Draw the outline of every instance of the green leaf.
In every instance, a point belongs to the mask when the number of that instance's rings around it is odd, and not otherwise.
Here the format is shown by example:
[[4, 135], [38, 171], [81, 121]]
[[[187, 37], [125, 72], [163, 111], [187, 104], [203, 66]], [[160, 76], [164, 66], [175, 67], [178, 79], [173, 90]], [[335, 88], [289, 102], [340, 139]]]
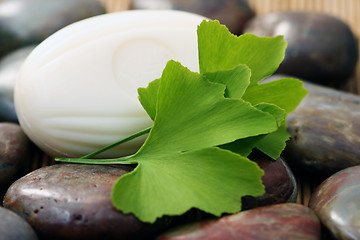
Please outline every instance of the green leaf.
[[145, 222], [154, 222], [156, 218], [165, 215], [178, 215], [187, 211], [192, 208], [197, 208], [219, 217], [223, 213], [234, 213], [241, 210], [241, 197], [246, 195], [259, 196], [265, 193], [260, 177], [264, 172], [253, 162], [237, 154], [217, 148], [209, 148], [199, 150], [173, 154], [167, 156], [160, 153], [148, 155], [146, 158], [139, 155], [135, 158], [139, 164], [135, 170], [119, 179], [114, 186], [112, 196], [113, 202], [116, 207], [125, 213], [133, 213], [141, 220]]
[[286, 141], [288, 141], [289, 140], [291, 135], [287, 132], [286, 127], [286, 123], [284, 122], [279, 128], [278, 130], [272, 133], [266, 135], [258, 141], [255, 144], [256, 148], [275, 160], [275, 159], [279, 158], [283, 150], [285, 149], [286, 145]]
[[143, 151], [151, 151], [167, 149], [169, 151], [185, 151], [199, 149], [231, 142], [237, 139], [273, 132], [278, 128], [276, 120], [271, 114], [261, 111], [241, 99], [224, 98], [225, 85], [210, 82], [200, 74], [192, 72], [178, 63], [173, 61], [169, 61], [162, 75], [158, 92], [157, 107], [155, 121], [149, 136], [145, 143], [141, 149]]
[[[226, 87], [224, 96], [230, 98], [238, 98], [242, 97], [242, 96], [249, 85], [251, 73], [249, 68], [245, 65], [238, 65], [234, 69], [208, 73], [203, 74], [209, 81], [224, 84]], [[149, 83], [150, 84], [145, 88], [138, 88], [139, 100], [142, 105], [152, 120], [154, 120], [156, 113], [156, 106], [158, 90], [161, 79], [157, 79]]]
[[203, 74], [209, 81], [224, 84], [226, 87], [225, 94], [224, 96], [228, 98], [241, 98], [245, 92], [250, 83], [251, 72], [249, 68], [245, 65], [239, 65], [234, 68], [229, 70], [228, 70], [213, 72], [207, 72]]
[[255, 148], [258, 141], [266, 135], [258, 135], [260, 136], [255, 136], [242, 139], [239, 139], [233, 142], [218, 146], [220, 147], [220, 148], [229, 150], [242, 156], [246, 157], [252, 152], [253, 148]]
[[269, 103], [259, 103], [255, 105], [256, 108], [264, 112], [271, 114], [276, 120], [278, 128], [284, 121], [286, 117], [286, 113], [285, 110], [273, 104]]
[[274, 37], [259, 37], [248, 33], [238, 36], [231, 34], [225, 26], [220, 24], [218, 21], [203, 21], [198, 28], [198, 41], [199, 61], [200, 73], [213, 72], [231, 69], [240, 64], [246, 64], [251, 70], [251, 86], [259, 82], [259, 81], [275, 72], [285, 56], [286, 42], [284, 41], [282, 36]]
[[[288, 134], [285, 129], [286, 138], [281, 138], [278, 133], [279, 129], [276, 131], [268, 134], [240, 139], [230, 143], [226, 144], [220, 146], [221, 148], [226, 149], [239, 154], [243, 156], [248, 156], [252, 152], [253, 148], [257, 147], [258, 149], [274, 159], [277, 159], [280, 154], [284, 148], [285, 143], [288, 139]], [[258, 109], [262, 111], [267, 112], [273, 115], [276, 120], [279, 127], [283, 124], [285, 119], [286, 113], [283, 109], [280, 108], [275, 105], [266, 103], [262, 103], [254, 106]]]
[[[261, 111], [240, 99], [230, 99], [224, 97], [225, 85], [214, 83], [209, 81], [201, 75], [190, 71], [176, 62], [169, 61], [163, 72], [159, 86], [154, 125], [144, 145], [129, 161], [140, 164], [133, 172], [119, 179], [114, 187], [113, 196], [114, 206], [123, 211], [133, 213], [142, 221], [151, 222], [164, 215], [181, 214], [193, 207], [209, 212], [217, 216], [222, 213], [232, 213], [240, 210], [242, 195], [259, 195], [263, 193], [263, 187], [261, 183], [262, 171], [245, 158], [231, 152], [212, 147], [250, 136], [255, 136], [275, 131], [277, 127], [276, 119], [270, 114]], [[173, 195], [171, 202], [168, 198]], [[180, 190], [179, 194], [173, 193]]]
[[[161, 78], [153, 81], [145, 88], [138, 89], [140, 103], [154, 122], [153, 128], [144, 130], [118, 142], [78, 159], [56, 159], [67, 162], [102, 164], [137, 164], [135, 170], [121, 177], [113, 187], [112, 198], [114, 206], [125, 213], [132, 213], [144, 222], [152, 222], [165, 215], [179, 215], [194, 207], [217, 216], [225, 213], [234, 213], [241, 210], [241, 198], [246, 195], [259, 196], [264, 193], [261, 177], [264, 173], [256, 164], [246, 158], [253, 148], [257, 148], [273, 158], [277, 158], [285, 146], [285, 142], [289, 136], [286, 130], [286, 115], [297, 106], [306, 93], [299, 81], [289, 79], [263, 84], [257, 84], [260, 80], [274, 72], [284, 57], [286, 44], [281, 37], [269, 38], [260, 38], [250, 34], [245, 34], [239, 37], [233, 35], [217, 21], [204, 21], [198, 28], [200, 74], [192, 72], [175, 61], [169, 61], [164, 70]], [[149, 131], [147, 140], [137, 153], [131, 156], [112, 159], [84, 159]]]
[[270, 103], [276, 105], [281, 108], [285, 110], [288, 114], [295, 109], [306, 95], [308, 91], [302, 86], [302, 82], [300, 80], [288, 78], [284, 78], [279, 80], [267, 83], [260, 84], [253, 86], [248, 87], [246, 91], [243, 96], [243, 99], [253, 104], [266, 103]]
[[154, 120], [156, 115], [156, 111], [157, 95], [160, 82], [161, 79], [156, 79], [149, 83], [147, 87], [145, 88], [138, 88], [138, 90], [139, 100], [143, 107], [144, 108], [151, 119]]

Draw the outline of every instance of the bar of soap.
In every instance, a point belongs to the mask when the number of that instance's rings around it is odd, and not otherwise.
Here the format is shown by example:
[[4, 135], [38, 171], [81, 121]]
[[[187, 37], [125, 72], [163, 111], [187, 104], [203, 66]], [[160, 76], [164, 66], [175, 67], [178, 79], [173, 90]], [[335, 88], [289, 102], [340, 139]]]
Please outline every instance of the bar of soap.
[[[15, 88], [15, 105], [20, 124], [25, 132], [35, 144], [50, 156], [81, 156], [151, 126], [152, 122], [138, 100], [137, 88], [147, 86], [152, 80], [159, 78], [168, 60], [177, 60], [192, 71], [198, 71], [197, 27], [206, 17], [189, 13], [170, 10], [134, 10], [97, 16], [70, 25], [53, 34], [34, 49], [24, 63], [19, 73]], [[101, 157], [117, 157], [134, 153], [142, 144], [146, 135], [103, 153]]]

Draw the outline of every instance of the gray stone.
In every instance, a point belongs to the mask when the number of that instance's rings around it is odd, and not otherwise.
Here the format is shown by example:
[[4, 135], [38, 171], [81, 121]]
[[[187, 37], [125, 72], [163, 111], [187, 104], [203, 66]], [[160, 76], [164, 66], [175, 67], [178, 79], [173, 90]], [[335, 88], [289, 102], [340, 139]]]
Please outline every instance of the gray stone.
[[37, 44], [39, 43], [56, 31], [72, 23], [86, 18], [105, 13], [105, 9], [101, 2], [97, 0], [79, 0], [75, 1], [71, 0], [5, 0], [0, 2], [0, 57], [21, 47], [32, 44]]
[[0, 122], [13, 122], [17, 123], [18, 121], [17, 115], [15, 109], [14, 102], [13, 97], [14, 99], [14, 88], [18, 72], [26, 58], [34, 48], [33, 44], [32, 46], [23, 47], [8, 54], [0, 60]]
[[26, 58], [35, 47], [35, 45], [30, 45], [32, 46], [27, 46], [16, 50], [12, 52], [1, 58], [0, 63], [0, 96], [9, 99], [13, 103], [14, 93], [14, 88], [17, 75], [22, 65]]
[[23, 219], [19, 216], [13, 212], [2, 207], [0, 207], [0, 239], [5, 240], [36, 240], [38, 239], [36, 234], [29, 224]]
[[30, 153], [32, 144], [31, 143], [18, 124], [12, 123], [0, 123], [0, 192], [5, 190], [16, 177], [20, 174], [25, 174], [27, 170], [29, 170], [30, 157], [29, 153]]

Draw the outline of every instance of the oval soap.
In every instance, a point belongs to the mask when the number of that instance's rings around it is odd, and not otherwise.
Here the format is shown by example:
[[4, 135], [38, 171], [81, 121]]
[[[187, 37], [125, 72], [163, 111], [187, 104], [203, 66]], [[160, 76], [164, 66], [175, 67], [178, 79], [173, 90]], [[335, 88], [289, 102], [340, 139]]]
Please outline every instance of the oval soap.
[[[151, 126], [152, 122], [138, 100], [137, 88], [146, 87], [148, 83], [160, 76], [168, 60], [177, 60], [192, 71], [198, 71], [197, 27], [205, 17], [189, 13], [170, 10], [132, 10], [93, 17], [70, 25], [53, 34], [34, 49], [24, 63], [18, 75], [15, 88], [15, 105], [20, 124], [25, 132], [34, 143], [50, 156], [59, 157], [64, 156], [73, 157], [87, 154], [116, 141]], [[118, 157], [134, 153], [143, 144], [144, 136], [102, 153], [101, 157]]]

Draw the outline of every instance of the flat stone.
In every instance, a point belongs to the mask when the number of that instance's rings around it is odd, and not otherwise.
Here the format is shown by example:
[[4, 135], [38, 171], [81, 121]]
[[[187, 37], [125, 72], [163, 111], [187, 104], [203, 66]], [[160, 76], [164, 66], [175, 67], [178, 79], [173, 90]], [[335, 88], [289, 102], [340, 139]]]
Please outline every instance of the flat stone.
[[355, 166], [343, 170], [336, 173], [327, 179], [317, 187], [313, 193], [309, 203], [309, 205], [314, 211], [320, 219], [323, 224], [328, 228], [337, 239], [360, 239], [360, 219], [359, 215], [360, 209], [360, 166]]
[[38, 240], [37, 236], [35, 232], [27, 222], [19, 216], [13, 212], [9, 210], [2, 207], [0, 207], [0, 238], [4, 240]]
[[320, 239], [320, 224], [318, 219], [311, 209], [303, 205], [292, 203], [279, 204], [258, 208], [223, 217], [216, 220], [205, 221], [183, 226], [172, 230], [157, 238], [157, 240], [178, 240], [182, 239], [193, 240], [224, 239], [228, 240], [249, 239], [255, 240], [268, 239], [297, 239], [316, 240]]
[[161, 229], [166, 225], [161, 219], [154, 224], [142, 223], [136, 217], [130, 214], [125, 214], [115, 209], [111, 201], [112, 186], [120, 176], [132, 170], [132, 167], [123, 166], [86, 165], [80, 164], [58, 164], [36, 170], [13, 183], [8, 190], [4, 198], [4, 207], [13, 211], [28, 221], [41, 238], [52, 239], [141, 239], [148, 239]]
[[29, 169], [30, 160], [29, 154], [31, 150], [31, 143], [18, 124], [12, 123], [0, 123], [0, 192], [4, 191], [16, 177], [20, 174], [25, 174]]

